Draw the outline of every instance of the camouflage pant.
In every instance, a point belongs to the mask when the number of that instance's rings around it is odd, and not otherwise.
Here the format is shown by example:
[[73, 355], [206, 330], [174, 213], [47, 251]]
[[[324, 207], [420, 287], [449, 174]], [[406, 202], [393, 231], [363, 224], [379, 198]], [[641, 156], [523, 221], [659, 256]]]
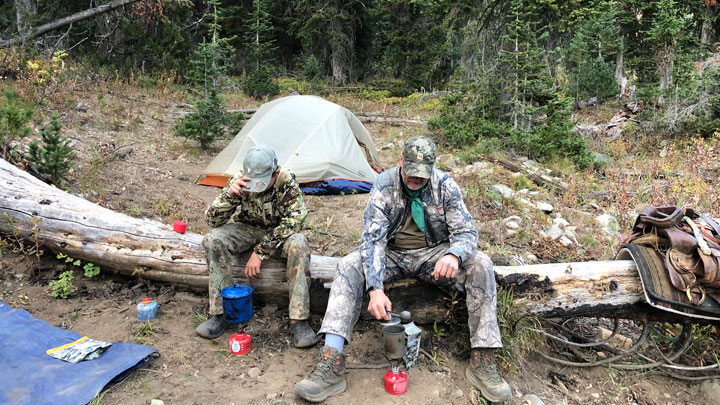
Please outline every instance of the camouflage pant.
[[[496, 284], [491, 260], [487, 255], [477, 250], [470, 254], [461, 266], [455, 279], [442, 278], [436, 281], [432, 276], [435, 263], [442, 257], [448, 248], [449, 244], [442, 244], [436, 247], [407, 250], [386, 249], [386, 265], [383, 275], [384, 282], [390, 282], [404, 278], [416, 278], [429, 283], [454, 288], [467, 293], [468, 323], [470, 331], [472, 348], [497, 348], [502, 346], [496, 311]], [[342, 336], [349, 342], [355, 325], [360, 315], [363, 295], [365, 288], [365, 279], [360, 252], [356, 250], [340, 260], [337, 267], [337, 273], [332, 285], [327, 309], [319, 333], [330, 333]]]
[[[233, 285], [232, 272], [232, 257], [239, 255], [252, 249], [267, 234], [268, 230], [241, 223], [231, 223], [211, 230], [203, 239], [203, 245], [206, 251], [209, 275], [209, 315], [216, 315], [224, 313], [220, 290], [225, 287]], [[297, 233], [290, 236], [274, 256], [279, 256], [287, 260], [287, 276], [290, 296], [289, 313], [289, 319], [304, 320], [309, 318], [309, 291], [307, 277], [309, 277], [310, 249], [304, 235]]]

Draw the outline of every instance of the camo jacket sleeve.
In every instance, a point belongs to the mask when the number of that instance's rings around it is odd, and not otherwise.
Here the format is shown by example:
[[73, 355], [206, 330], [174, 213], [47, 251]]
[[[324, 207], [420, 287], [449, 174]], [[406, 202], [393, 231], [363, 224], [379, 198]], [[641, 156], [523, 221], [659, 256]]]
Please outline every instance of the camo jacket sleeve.
[[294, 175], [286, 171], [281, 171], [280, 175], [277, 179], [279, 189], [277, 196], [277, 209], [281, 218], [279, 224], [275, 227], [255, 246], [254, 251], [262, 261], [271, 256], [292, 234], [300, 232], [304, 221], [307, 216], [308, 211], [305, 205], [302, 193], [296, 180]]
[[478, 239], [478, 234], [473, 222], [472, 218], [462, 198], [459, 186], [453, 179], [448, 177], [448, 179], [444, 181], [442, 193], [445, 210], [445, 216], [451, 245], [445, 253], [455, 255], [459, 259], [461, 264], [477, 247]]
[[385, 266], [385, 251], [387, 244], [387, 238], [390, 225], [390, 221], [389, 217], [390, 213], [391, 195], [385, 195], [382, 190], [387, 190], [387, 188], [380, 189], [377, 181], [370, 193], [368, 204], [364, 213], [362, 243], [360, 247], [360, 252], [362, 257], [366, 283], [366, 289], [383, 289], [383, 273]]
[[243, 176], [241, 172], [230, 178], [221, 192], [205, 211], [205, 217], [207, 224], [214, 228], [221, 226], [227, 223], [236, 209], [241, 203], [241, 199], [237, 197], [233, 197], [229, 195], [229, 186], [239, 178]]

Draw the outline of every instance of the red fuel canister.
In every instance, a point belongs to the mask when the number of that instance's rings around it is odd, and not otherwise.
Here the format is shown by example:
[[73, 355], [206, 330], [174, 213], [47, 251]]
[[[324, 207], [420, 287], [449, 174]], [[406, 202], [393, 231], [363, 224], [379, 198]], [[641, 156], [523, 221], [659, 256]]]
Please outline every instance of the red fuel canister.
[[248, 353], [251, 349], [251, 336], [243, 331], [239, 331], [232, 335], [229, 340], [229, 348], [230, 352], [236, 355], [243, 355]]
[[407, 374], [401, 371], [400, 372], [398, 367], [393, 367], [391, 371], [386, 372], [384, 379], [385, 385], [385, 389], [389, 394], [394, 395], [399, 395], [403, 394], [407, 392], [408, 385], [407, 378]]

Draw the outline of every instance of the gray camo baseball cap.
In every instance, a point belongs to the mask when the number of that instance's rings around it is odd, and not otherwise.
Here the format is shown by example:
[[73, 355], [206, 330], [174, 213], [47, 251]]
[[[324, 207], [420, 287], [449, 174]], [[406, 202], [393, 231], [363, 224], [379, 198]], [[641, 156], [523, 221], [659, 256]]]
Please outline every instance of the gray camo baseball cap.
[[413, 177], [418, 177], [427, 179], [431, 177], [433, 166], [436, 159], [437, 152], [435, 143], [429, 138], [421, 136], [417, 136], [409, 139], [405, 142], [402, 153], [404, 165], [404, 170], [407, 175]]
[[254, 192], [262, 192], [266, 190], [270, 184], [270, 180], [278, 165], [275, 152], [269, 147], [265, 145], [257, 145], [249, 150], [246, 155], [243, 162], [243, 174], [250, 179], [248, 182], [249, 187], [245, 191]]

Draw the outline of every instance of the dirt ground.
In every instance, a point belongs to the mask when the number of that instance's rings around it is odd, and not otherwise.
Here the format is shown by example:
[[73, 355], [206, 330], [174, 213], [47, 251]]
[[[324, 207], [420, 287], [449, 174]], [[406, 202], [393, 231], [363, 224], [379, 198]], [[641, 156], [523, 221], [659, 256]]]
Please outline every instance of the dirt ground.
[[[106, 404], [149, 404], [153, 398], [176, 404], [281, 404], [304, 403], [294, 393], [294, 385], [308, 374], [319, 357], [319, 347], [299, 350], [291, 345], [286, 308], [255, 306], [253, 319], [246, 324], [252, 329], [253, 349], [247, 356], [233, 356], [228, 350], [228, 338], [236, 330], [230, 329], [222, 337], [211, 341], [198, 337], [193, 330], [207, 312], [206, 294], [176, 286], [118, 277], [106, 269], [92, 280], [76, 276], [77, 293], [66, 300], [49, 297], [48, 282], [65, 269], [49, 252], [37, 263], [26, 261], [22, 254], [6, 249], [0, 257], [0, 299], [14, 307], [27, 309], [36, 318], [99, 340], [146, 344], [158, 350], [161, 356], [120, 383], [106, 387], [96, 402]], [[134, 216], [148, 217], [169, 223], [178, 218], [187, 221], [192, 232], [207, 232], [202, 213], [220, 190], [193, 184], [199, 172], [232, 138], [216, 141], [208, 151], [199, 150], [190, 142], [172, 136], [171, 127], [186, 109], [181, 99], [151, 91], [136, 94], [89, 85], [75, 89], [64, 103], [67, 107], [60, 111], [65, 135], [72, 139], [79, 159], [67, 188], [72, 192], [111, 209]], [[510, 404], [527, 404], [526, 394], [535, 394], [547, 404], [692, 404], [709, 403], [697, 384], [679, 381], [653, 373], [613, 371], [607, 368], [573, 368], [558, 366], [530, 353], [515, 364], [503, 364], [503, 372], [515, 392]], [[382, 378], [388, 367], [382, 353], [380, 327], [375, 321], [361, 320], [346, 351], [349, 367], [347, 392], [326, 401], [331, 404], [389, 403], [458, 404], [483, 402], [463, 377], [467, 359], [451, 350], [451, 343], [433, 333], [433, 325], [423, 325], [423, 347], [436, 355], [436, 360], [422, 355], [418, 366], [409, 370], [409, 393], [395, 397], [384, 392]], [[340, 256], [350, 252], [358, 241], [367, 195], [306, 197], [310, 211], [305, 230], [315, 255]], [[506, 248], [490, 252], [496, 263], [506, 264], [511, 248], [530, 248], [531, 242], [506, 242], [497, 233], [497, 222], [512, 212], [479, 202], [469, 204], [483, 239]], [[385, 166], [393, 166], [398, 156], [398, 142], [423, 131], [417, 127], [368, 126]], [[147, 325], [135, 320], [135, 305], [145, 296], [157, 299], [161, 315]], [[350, 109], [383, 112], [384, 107], [339, 99]], [[258, 103], [242, 98], [229, 99], [229, 108], [253, 108]], [[598, 259], [591, 251], [563, 251], [564, 258]], [[321, 315], [313, 314], [311, 324], [316, 329], [321, 325]], [[557, 384], [551, 375], [567, 377], [565, 384]], [[261, 375], [250, 378], [249, 371], [257, 367]], [[471, 181], [459, 176], [461, 185]], [[402, 111], [387, 112], [402, 116]]]

